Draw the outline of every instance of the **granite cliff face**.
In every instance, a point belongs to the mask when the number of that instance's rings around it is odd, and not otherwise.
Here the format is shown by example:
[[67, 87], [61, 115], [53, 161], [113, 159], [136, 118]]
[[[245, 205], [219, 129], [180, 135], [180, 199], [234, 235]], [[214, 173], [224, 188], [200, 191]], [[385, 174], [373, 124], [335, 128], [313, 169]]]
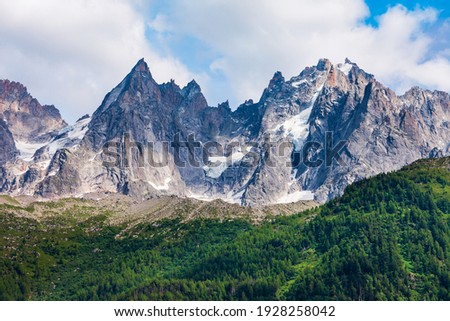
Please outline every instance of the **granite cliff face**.
[[[311, 133], [308, 139], [312, 141], [325, 141], [326, 132], [332, 132], [334, 144], [340, 141], [345, 141], [341, 154], [342, 165], [334, 161], [328, 166], [320, 166], [316, 168], [299, 167], [296, 176], [303, 188], [314, 190], [317, 199], [324, 200], [340, 195], [345, 187], [357, 180], [383, 172], [395, 170], [420, 158], [434, 157], [435, 152], [447, 155], [450, 151], [450, 133], [449, 129], [450, 111], [449, 107], [450, 97], [447, 93], [413, 88], [402, 96], [397, 96], [393, 91], [379, 83], [372, 75], [366, 73], [355, 65], [347, 61], [346, 65], [339, 67], [329, 66], [328, 78], [309, 120]], [[323, 148], [315, 152], [321, 159], [326, 159]]]
[[62, 131], [67, 125], [62, 118], [57, 108], [53, 106], [41, 105], [38, 100], [32, 97], [28, 92], [26, 87], [19, 83], [6, 80], [0, 80], [0, 136], [1, 140], [0, 149], [0, 164], [1, 168], [0, 181], [0, 186], [3, 191], [16, 191], [37, 177], [39, 172], [49, 164], [43, 164], [34, 161], [39, 149], [53, 141], [60, 131]]
[[13, 136], [8, 127], [6, 122], [0, 118], [0, 166], [4, 165], [9, 161], [13, 161], [18, 152], [16, 148]]
[[[101, 105], [91, 117], [85, 116], [72, 126], [66, 126], [52, 107], [41, 107], [17, 88], [13, 97], [6, 100], [0, 86], [0, 95], [10, 108], [1, 107], [7, 124], [11, 121], [20, 124], [11, 129], [0, 124], [0, 135], [6, 139], [0, 152], [1, 179], [0, 191], [15, 194], [41, 195], [45, 197], [78, 196], [90, 193], [122, 193], [145, 199], [163, 194], [209, 199], [220, 198], [227, 201], [251, 206], [276, 203], [285, 203], [314, 198], [322, 202], [341, 194], [347, 185], [362, 178], [397, 169], [420, 158], [444, 156], [450, 154], [450, 97], [448, 93], [413, 88], [402, 96], [398, 96], [350, 61], [336, 65], [323, 58], [316, 66], [306, 68], [299, 75], [287, 80], [277, 71], [258, 102], [247, 101], [232, 112], [227, 102], [213, 108], [208, 105], [199, 85], [193, 80], [182, 89], [173, 81], [163, 84], [156, 84], [145, 61], [140, 60], [119, 85], [106, 95]], [[41, 144], [18, 164], [14, 161], [21, 150], [12, 143], [35, 136]], [[23, 101], [27, 101], [24, 120], [20, 122], [12, 114]], [[31, 125], [28, 120], [39, 109], [42, 122]], [[28, 128], [19, 136], [14, 134], [20, 126]]]

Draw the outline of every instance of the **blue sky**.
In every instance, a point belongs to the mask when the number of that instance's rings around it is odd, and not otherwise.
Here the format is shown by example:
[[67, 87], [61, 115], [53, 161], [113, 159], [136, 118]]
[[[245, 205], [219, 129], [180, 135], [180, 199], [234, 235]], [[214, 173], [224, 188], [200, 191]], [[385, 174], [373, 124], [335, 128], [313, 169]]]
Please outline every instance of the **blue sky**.
[[129, 71], [139, 58], [144, 57], [149, 64], [154, 77], [159, 83], [174, 79], [181, 87], [195, 77], [211, 106], [228, 99], [233, 109], [247, 98], [257, 100], [275, 71], [280, 70], [287, 79], [295, 75], [307, 66], [314, 65], [323, 56], [339, 64], [347, 57], [400, 94], [412, 86], [418, 85], [426, 88], [450, 91], [450, 3], [443, 0], [421, 1], [357, 0], [193, 0], [92, 0], [74, 1], [44, 0], [31, 2], [26, 0], [0, 0], [0, 77], [22, 82], [41, 102], [56, 105], [70, 123], [84, 113], [92, 113], [99, 105], [104, 97]]
[[[434, 44], [430, 46], [430, 50], [433, 51], [444, 49], [444, 46], [448, 48], [450, 39], [448, 35], [442, 34], [443, 30], [439, 31], [444, 23], [450, 18], [450, 1], [446, 0], [415, 1], [414, 0], [402, 1], [380, 0], [365, 0], [370, 9], [370, 15], [367, 20], [368, 25], [369, 24], [377, 25], [377, 18], [382, 15], [391, 7], [399, 4], [404, 6], [410, 10], [414, 10], [418, 7], [423, 8], [431, 7], [437, 10], [439, 14], [436, 23], [426, 26], [425, 29], [430, 35], [437, 31], [437, 33], [434, 37]], [[446, 31], [448, 31], [447, 27]]]
[[370, 9], [371, 13], [371, 18], [378, 16], [386, 12], [388, 8], [398, 4], [400, 4], [406, 7], [411, 10], [415, 9], [417, 6], [426, 7], [432, 7], [437, 9], [441, 11], [441, 18], [450, 17], [450, 5], [449, 1], [445, 0], [414, 1], [402, 1], [380, 0], [365, 0]]

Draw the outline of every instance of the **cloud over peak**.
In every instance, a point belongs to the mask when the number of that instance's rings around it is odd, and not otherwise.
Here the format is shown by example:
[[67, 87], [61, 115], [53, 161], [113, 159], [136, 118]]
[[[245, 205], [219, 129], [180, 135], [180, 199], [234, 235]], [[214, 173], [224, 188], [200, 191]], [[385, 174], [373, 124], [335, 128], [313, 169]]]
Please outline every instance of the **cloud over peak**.
[[30, 92], [44, 103], [52, 103], [60, 108], [64, 116], [73, 121], [82, 113], [91, 112], [100, 104], [103, 97], [131, 68], [139, 58], [144, 57], [149, 61], [157, 79], [161, 81], [176, 77], [182, 82], [186, 82], [193, 76], [183, 64], [174, 56], [161, 56], [148, 41], [145, 35], [146, 29], [146, 20], [137, 10], [133, 1], [108, 0], [64, 1], [53, 0], [31, 1], [18, 0], [12, 1], [0, 1], [0, 77], [22, 82], [29, 88]]
[[334, 63], [343, 62], [347, 56], [362, 68], [376, 76], [379, 80], [400, 93], [415, 85], [450, 92], [450, 67], [449, 38], [450, 22], [440, 18], [440, 11], [434, 8], [418, 7], [412, 10], [400, 5], [391, 6], [380, 16], [372, 17], [367, 2], [360, 0], [290, 0], [270, 1], [233, 0], [195, 1], [182, 0], [145, 2], [137, 0], [32, 1], [18, 0], [12, 1], [0, 0], [0, 73], [0, 77], [23, 82], [35, 96], [45, 103], [55, 104], [69, 121], [73, 121], [81, 114], [91, 112], [99, 105], [104, 95], [115, 86], [141, 57], [145, 57], [156, 80], [161, 83], [174, 77], [181, 86], [193, 78], [197, 78], [211, 105], [227, 100], [234, 106], [249, 98], [258, 99], [274, 72], [279, 69], [287, 78], [297, 74], [305, 67], [315, 64], [320, 57], [327, 57]]
[[272, 1], [266, 0], [257, 2], [234, 0], [198, 1], [174, 0], [166, 12], [157, 16], [156, 20], [165, 22], [159, 25], [160, 29], [173, 35], [195, 36], [211, 49], [210, 74], [223, 73], [230, 83], [238, 102], [248, 98], [258, 98], [267, 81], [275, 70], [281, 70], [286, 75], [291, 76], [297, 74], [304, 66], [314, 64], [319, 57], [327, 57], [335, 63], [342, 62], [347, 56], [398, 92], [404, 91], [412, 85], [416, 85], [450, 91], [448, 51], [430, 51], [436, 39], [427, 31], [429, 26], [436, 23], [439, 15], [438, 9], [419, 7], [411, 11], [400, 5], [392, 6], [382, 15], [378, 17], [376, 26], [365, 22], [370, 15], [370, 10], [364, 1], [360, 0], [296, 0]]

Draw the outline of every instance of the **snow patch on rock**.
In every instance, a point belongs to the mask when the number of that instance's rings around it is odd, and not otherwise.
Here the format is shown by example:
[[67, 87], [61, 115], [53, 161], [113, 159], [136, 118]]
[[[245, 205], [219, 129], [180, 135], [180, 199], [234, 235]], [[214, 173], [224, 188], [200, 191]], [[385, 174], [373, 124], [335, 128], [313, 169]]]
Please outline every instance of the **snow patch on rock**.
[[299, 88], [301, 84], [306, 83], [309, 81], [306, 79], [300, 79], [302, 80], [295, 81], [291, 83], [292, 86], [296, 88]]
[[337, 69], [338, 69], [343, 72], [346, 76], [348, 76], [350, 72], [353, 67], [353, 64], [349, 63], [345, 63], [343, 64], [339, 64], [337, 65]]
[[227, 157], [225, 156], [217, 156], [209, 157], [209, 165], [202, 166], [205, 172], [205, 176], [216, 179], [220, 177], [227, 168], [241, 161], [245, 154], [240, 150], [233, 153]]
[[292, 203], [300, 201], [303, 201], [314, 200], [314, 193], [310, 191], [297, 191], [290, 194], [284, 195], [281, 197], [275, 202], [278, 204], [283, 204]]
[[150, 181], [147, 182], [151, 185], [151, 186], [157, 190], [161, 190], [159, 191], [165, 190], [169, 190], [169, 183], [170, 183], [172, 179], [171, 177], [166, 177], [162, 185], [158, 185]]
[[79, 121], [72, 126], [68, 126], [59, 133], [56, 139], [55, 139], [47, 145], [49, 155], [51, 157], [59, 150], [63, 148], [70, 148], [74, 146], [80, 142], [84, 137], [88, 129], [88, 125], [91, 119], [90, 118], [86, 118]]
[[46, 143], [31, 143], [20, 141], [15, 141], [15, 143], [16, 147], [20, 154], [18, 157], [22, 160], [27, 162], [32, 161], [34, 155], [36, 151], [46, 145]]

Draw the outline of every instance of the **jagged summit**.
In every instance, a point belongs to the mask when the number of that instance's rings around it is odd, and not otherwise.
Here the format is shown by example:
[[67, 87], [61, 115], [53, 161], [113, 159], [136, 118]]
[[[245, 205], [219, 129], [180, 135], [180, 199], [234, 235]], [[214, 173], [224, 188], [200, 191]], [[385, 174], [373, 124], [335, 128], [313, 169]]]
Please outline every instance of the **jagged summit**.
[[230, 108], [229, 101], [227, 100], [221, 103], [219, 103], [217, 107], [220, 109], [224, 109], [230, 111], [231, 111], [231, 106]]
[[152, 74], [148, 65], [142, 57], [132, 69], [125, 79], [124, 78], [125, 83], [123, 87], [127, 90], [131, 88], [138, 90], [149, 90], [150, 93], [155, 91], [155, 89], [158, 85], [153, 78]]
[[144, 58], [140, 58], [142, 59], [139, 59], [135, 66], [134, 66], [132, 70], [142, 71], [149, 70], [148, 64], [146, 63]]
[[201, 93], [201, 88], [197, 82], [193, 79], [182, 89], [182, 94], [186, 96], [193, 96], [193, 95]]
[[317, 64], [316, 69], [322, 71], [326, 71], [330, 69], [332, 65], [331, 61], [325, 58], [323, 58], [319, 60]]
[[3, 100], [9, 99], [13, 99], [16, 97], [13, 95], [28, 93], [27, 88], [27, 87], [19, 82], [11, 81], [7, 79], [0, 79], [0, 98]]
[[275, 72], [272, 78], [269, 83], [268, 88], [269, 90], [274, 87], [276, 87], [285, 82], [285, 78], [284, 77], [280, 71], [276, 71], [278, 72]]
[[27, 143], [36, 142], [43, 142], [49, 140], [53, 134], [67, 125], [62, 118], [58, 109], [52, 105], [41, 105], [38, 100], [33, 97], [21, 83], [7, 80], [0, 80], [0, 116], [7, 124], [16, 141]]
[[125, 79], [131, 80], [136, 79], [142, 80], [146, 80], [152, 83], [157, 83], [154, 80], [149, 67], [147, 63], [145, 62], [144, 58], [141, 58], [132, 69]]
[[106, 95], [99, 108], [93, 113], [93, 120], [100, 114], [113, 107], [119, 107], [121, 106], [120, 102], [125, 99], [130, 100], [140, 99], [144, 97], [156, 97], [160, 96], [159, 86], [153, 78], [149, 68], [143, 57], [136, 64], [126, 76], [111, 92]]

